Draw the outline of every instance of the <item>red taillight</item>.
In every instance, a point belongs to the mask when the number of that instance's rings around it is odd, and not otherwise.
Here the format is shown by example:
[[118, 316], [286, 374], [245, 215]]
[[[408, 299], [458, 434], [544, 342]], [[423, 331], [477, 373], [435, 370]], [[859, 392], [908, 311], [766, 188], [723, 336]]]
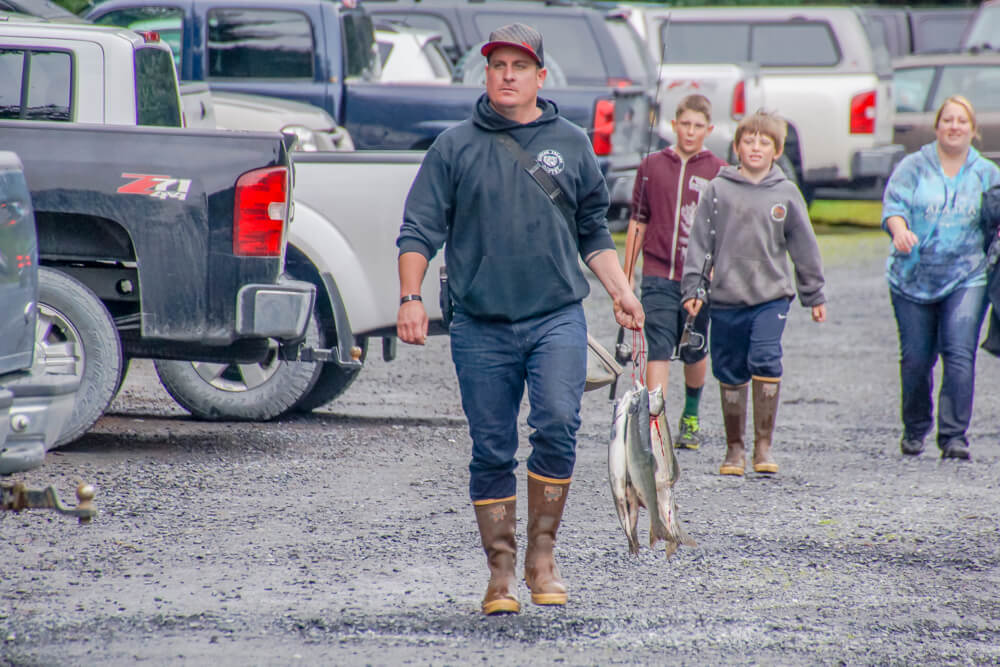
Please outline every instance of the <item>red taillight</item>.
[[609, 155], [612, 151], [612, 137], [614, 130], [614, 111], [615, 109], [613, 100], [599, 100], [595, 107], [595, 115], [592, 140], [594, 150], [597, 155]]
[[607, 85], [610, 87], [615, 87], [620, 88], [635, 85], [635, 82], [628, 78], [610, 77], [607, 81]]
[[876, 91], [869, 91], [854, 96], [851, 100], [850, 111], [850, 133], [855, 134], [873, 134], [875, 130], [876, 110]]
[[236, 184], [233, 242], [234, 254], [240, 256], [281, 256], [284, 226], [288, 202], [288, 172], [286, 167], [274, 167], [251, 171], [241, 175]]
[[137, 34], [143, 38], [146, 43], [156, 43], [161, 41], [159, 33], [154, 31], [137, 31]]
[[734, 85], [731, 110], [731, 116], [734, 120], [738, 120], [742, 119], [746, 111], [745, 82], [741, 80]]

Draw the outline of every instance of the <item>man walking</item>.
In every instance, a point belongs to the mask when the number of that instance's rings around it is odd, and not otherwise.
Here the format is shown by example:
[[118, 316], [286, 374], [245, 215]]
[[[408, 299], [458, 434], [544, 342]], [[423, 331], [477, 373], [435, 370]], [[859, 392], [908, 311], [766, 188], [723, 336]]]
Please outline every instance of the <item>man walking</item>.
[[[554, 559], [554, 545], [573, 472], [580, 406], [586, 375], [587, 339], [582, 301], [590, 290], [577, 258], [582, 258], [612, 297], [617, 323], [634, 330], [643, 327], [644, 314], [622, 271], [605, 220], [609, 199], [605, 182], [585, 132], [559, 116], [555, 104], [537, 96], [545, 80], [542, 36], [528, 25], [512, 24], [495, 30], [481, 52], [486, 58], [486, 92], [478, 101], [471, 118], [441, 134], [428, 151], [408, 196], [398, 240], [400, 293], [397, 333], [403, 343], [424, 344], [429, 323], [419, 293], [429, 260], [444, 244], [454, 316], [450, 329], [451, 349], [472, 441], [470, 492], [491, 577], [481, 606], [485, 614], [518, 612], [515, 539], [517, 416], [526, 384], [529, 398], [532, 451], [528, 459], [528, 539], [523, 574], [534, 604], [565, 604], [568, 596]], [[542, 169], [561, 191], [554, 201], [546, 191], [546, 178], [528, 171]]]

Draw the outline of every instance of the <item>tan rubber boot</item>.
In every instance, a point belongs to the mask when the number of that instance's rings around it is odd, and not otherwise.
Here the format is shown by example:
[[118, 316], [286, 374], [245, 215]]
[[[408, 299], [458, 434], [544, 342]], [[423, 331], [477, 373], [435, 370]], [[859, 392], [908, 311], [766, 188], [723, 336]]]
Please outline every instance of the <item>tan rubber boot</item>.
[[753, 458], [753, 466], [755, 473], [778, 473], [778, 464], [771, 458], [771, 451], [772, 439], [779, 400], [780, 384], [780, 378], [760, 378], [754, 377], [752, 381], [754, 429], [755, 440]]
[[726, 457], [719, 470], [720, 474], [741, 476], [745, 474], [745, 449], [744, 436], [747, 408], [748, 384], [738, 385], [731, 385], [720, 383], [723, 419], [726, 433], [727, 449]]
[[483, 547], [487, 557], [490, 579], [482, 604], [483, 613], [487, 615], [502, 613], [519, 613], [520, 607], [516, 593], [517, 588], [516, 569], [516, 498], [479, 501], [474, 503], [474, 507]]
[[531, 591], [531, 602], [540, 605], [564, 605], [567, 601], [567, 590], [561, 579], [554, 557], [556, 535], [564, 508], [571, 480], [547, 478], [528, 472], [528, 543], [526, 551], [524, 576], [526, 584]]

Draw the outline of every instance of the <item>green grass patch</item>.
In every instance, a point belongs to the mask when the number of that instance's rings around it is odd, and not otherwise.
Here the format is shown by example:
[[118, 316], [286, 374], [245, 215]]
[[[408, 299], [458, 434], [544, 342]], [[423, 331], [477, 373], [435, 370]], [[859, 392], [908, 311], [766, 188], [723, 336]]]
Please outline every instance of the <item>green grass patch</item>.
[[882, 205], [880, 201], [828, 200], [815, 200], [809, 208], [810, 217], [815, 226], [836, 226], [841, 225], [871, 227], [879, 227], [881, 223]]

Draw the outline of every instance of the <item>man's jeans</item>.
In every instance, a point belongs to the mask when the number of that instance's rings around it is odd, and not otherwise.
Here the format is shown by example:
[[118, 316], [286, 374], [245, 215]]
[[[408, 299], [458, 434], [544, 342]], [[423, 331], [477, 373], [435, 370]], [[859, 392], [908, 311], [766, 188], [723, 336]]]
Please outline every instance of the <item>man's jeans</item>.
[[970, 422], [973, 402], [976, 348], [986, 309], [986, 286], [957, 289], [941, 301], [928, 304], [917, 303], [891, 290], [890, 294], [898, 326], [901, 353], [900, 366], [904, 439], [923, 439], [930, 431], [933, 424], [933, 369], [939, 354], [943, 364], [942, 384], [939, 395], [937, 443], [940, 448], [955, 438], [967, 443], [965, 434]]
[[581, 423], [579, 413], [586, 375], [587, 338], [584, 311], [579, 302], [548, 314], [512, 323], [475, 319], [457, 310], [450, 328], [452, 356], [458, 377], [463, 405], [473, 443], [470, 467], [470, 496], [473, 501], [506, 498], [516, 495], [515, 456], [518, 446], [518, 412], [527, 382], [530, 407], [528, 425], [534, 430], [528, 438], [533, 448], [527, 462], [528, 470], [538, 475], [558, 479], [570, 479], [575, 462], [576, 433]]

